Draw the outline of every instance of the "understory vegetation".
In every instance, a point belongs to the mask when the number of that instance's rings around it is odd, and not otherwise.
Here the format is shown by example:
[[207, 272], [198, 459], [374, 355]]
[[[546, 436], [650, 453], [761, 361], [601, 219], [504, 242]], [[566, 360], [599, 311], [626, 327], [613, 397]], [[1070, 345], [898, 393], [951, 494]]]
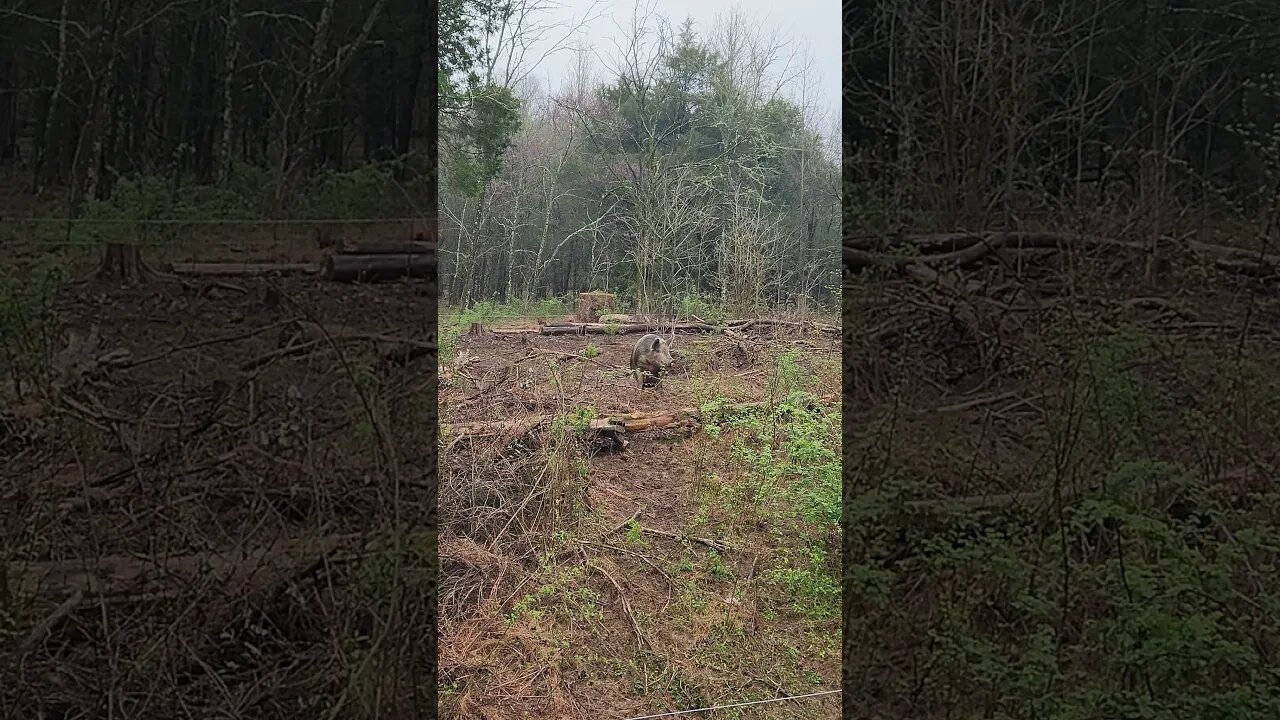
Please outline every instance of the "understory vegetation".
[[[840, 302], [835, 279], [840, 197], [834, 108], [823, 108], [807, 51], [736, 7], [707, 25], [673, 21], [639, 5], [591, 8], [618, 20], [591, 36], [589, 20], [537, 0], [507, 6], [467, 0], [444, 8], [441, 116], [441, 564], [441, 713], [444, 718], [616, 717], [772, 698], [749, 713], [754, 717], [834, 718], [838, 651], [839, 411], [836, 404], [836, 325], [815, 320]], [[631, 352], [647, 327], [672, 343], [673, 369], [654, 387], [638, 388], [630, 371]], [[537, 59], [550, 51], [577, 60], [543, 84]], [[797, 705], [776, 698], [823, 691]], [[598, 321], [574, 330], [564, 317]]]
[[[830, 389], [840, 360], [831, 351], [753, 336], [738, 342], [694, 336], [676, 341], [687, 370], [667, 380], [639, 411], [661, 415], [683, 404], [698, 417], [690, 429], [629, 433], [632, 449], [621, 455], [602, 450], [589, 431], [594, 420], [620, 415], [610, 389], [635, 335], [533, 339], [533, 348], [554, 350], [554, 359], [530, 363], [490, 350], [489, 337], [461, 334], [442, 389], [441, 596], [442, 714], [454, 718], [484, 711], [506, 718], [530, 710], [568, 716], [701, 706], [818, 691], [832, 688], [839, 659], [840, 414]], [[544, 413], [545, 423], [492, 439], [472, 437], [480, 418], [503, 417], [508, 406]], [[832, 717], [834, 697], [796, 707], [763, 708], [758, 717]], [[501, 307], [490, 306], [464, 317], [501, 318]], [[736, 367], [760, 379], [743, 381], [730, 372]], [[591, 694], [575, 689], [578, 682], [591, 683]]]
[[1166, 4], [1022, 3], [871, 3], [857, 7], [847, 26], [850, 57], [844, 266], [847, 416], [844, 540], [845, 709], [858, 717], [979, 718], [1268, 718], [1280, 711], [1277, 557], [1276, 473], [1280, 352], [1276, 218], [1276, 55], [1270, 46], [1278, 18], [1268, 3], [1180, 1]]
[[[1273, 657], [1279, 637], [1275, 611], [1280, 592], [1273, 573], [1280, 533], [1271, 478], [1278, 450], [1276, 402], [1280, 397], [1274, 351], [1189, 343], [1142, 326], [1120, 325], [1101, 335], [1093, 330], [1100, 317], [1051, 319], [1045, 329], [1054, 358], [1030, 373], [1024, 390], [968, 411], [928, 413], [927, 405], [902, 403], [897, 413], [885, 406], [863, 413], [849, 450], [853, 483], [845, 528], [853, 553], [845, 574], [849, 606], [845, 617], [851, 677], [876, 678], [875, 696], [923, 715], [961, 704], [974, 716], [1078, 718], [1095, 717], [1273, 717], [1280, 708]], [[872, 691], [868, 678], [852, 688], [866, 699]], [[977, 504], [948, 499], [979, 497]]]
[[[438, 78], [432, 67], [430, 5], [407, 0], [303, 1], [32, 0], [0, 7], [0, 445], [0, 717], [427, 717], [435, 708], [435, 412], [434, 274], [423, 271], [412, 282], [354, 285], [319, 282], [318, 266], [344, 240], [402, 241], [434, 233]], [[411, 350], [384, 357], [386, 338]]]

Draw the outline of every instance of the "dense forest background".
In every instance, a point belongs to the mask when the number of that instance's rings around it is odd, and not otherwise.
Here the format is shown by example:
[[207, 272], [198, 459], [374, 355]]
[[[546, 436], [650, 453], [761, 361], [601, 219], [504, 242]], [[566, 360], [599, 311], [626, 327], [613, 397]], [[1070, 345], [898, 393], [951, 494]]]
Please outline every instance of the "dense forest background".
[[436, 4], [420, 0], [301, 0], [280, 2], [256, 0], [13, 0], [0, 9], [0, 169], [6, 182], [2, 196], [11, 216], [36, 206], [49, 215], [130, 219], [167, 216], [193, 219], [306, 217], [379, 218], [428, 214], [432, 203], [426, 147], [434, 141], [426, 121], [437, 113], [428, 50]]
[[[442, 6], [441, 191], [442, 299], [453, 305], [489, 300], [526, 302], [594, 288], [618, 292], [640, 310], [660, 310], [691, 299], [741, 309], [780, 305], [801, 296], [831, 300], [836, 286], [840, 184], [836, 123], [811, 107], [812, 79], [797, 48], [742, 13], [731, 14], [705, 30], [620, 6], [612, 8], [624, 35], [596, 49], [547, 43], [547, 28], [536, 23], [544, 5], [534, 1], [498, 4], [453, 0]], [[577, 53], [576, 71], [558, 87], [544, 88], [530, 78], [541, 52], [548, 48]]]
[[1158, 236], [1180, 227], [1209, 225], [1268, 207], [1276, 191], [1278, 150], [1275, 122], [1280, 90], [1276, 80], [1280, 19], [1276, 4], [1259, 1], [1180, 0], [1176, 2], [922, 2], [861, 2], [846, 6], [845, 152], [850, 174], [850, 223], [869, 230], [893, 227], [968, 229], [1058, 220]]
[[[397, 718], [433, 717], [436, 703], [436, 257], [428, 250], [414, 258], [416, 282], [357, 283], [315, 272], [341, 239], [399, 240], [432, 229], [436, 205], [437, 29], [435, 0], [2, 0], [0, 12], [0, 498], [0, 717], [179, 716]], [[413, 353], [384, 363], [379, 346], [393, 336]]]

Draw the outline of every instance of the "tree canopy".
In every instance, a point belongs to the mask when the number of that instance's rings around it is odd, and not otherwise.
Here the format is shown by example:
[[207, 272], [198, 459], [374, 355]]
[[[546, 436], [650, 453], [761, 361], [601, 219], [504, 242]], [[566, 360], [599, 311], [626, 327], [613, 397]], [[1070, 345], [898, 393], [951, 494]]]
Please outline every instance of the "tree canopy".
[[[450, 65], [451, 111], [442, 123], [442, 236], [444, 296], [449, 303], [491, 298], [529, 300], [599, 287], [624, 292], [640, 307], [658, 308], [695, 296], [747, 307], [784, 302], [799, 294], [829, 297], [835, 284], [839, 230], [839, 165], [812, 112], [781, 92], [777, 78], [787, 65], [773, 39], [737, 18], [705, 37], [687, 20], [675, 31], [660, 18], [641, 18], [617, 57], [600, 59], [580, 50], [578, 71], [550, 91], [527, 82], [504, 82], [486, 59], [483, 42], [459, 42], [458, 57], [472, 64]], [[479, 3], [458, 26], [482, 32], [494, 16]], [[498, 15], [497, 23], [515, 23], [514, 16]]]

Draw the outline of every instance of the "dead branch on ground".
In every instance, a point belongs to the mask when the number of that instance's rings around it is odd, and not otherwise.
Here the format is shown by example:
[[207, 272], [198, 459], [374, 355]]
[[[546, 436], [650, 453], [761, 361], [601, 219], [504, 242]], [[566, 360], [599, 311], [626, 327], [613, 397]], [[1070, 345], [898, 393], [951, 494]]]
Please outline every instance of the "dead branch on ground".
[[[919, 280], [931, 281], [936, 279], [935, 266], [949, 264], [965, 267], [1000, 250], [1072, 250], [1113, 249], [1144, 253], [1149, 252], [1149, 244], [1087, 235], [1046, 232], [965, 232], [909, 236], [897, 242], [919, 250], [919, 254], [898, 254], [886, 252], [889, 242], [874, 239], [845, 242], [842, 250], [844, 265], [853, 272], [876, 266], [888, 267], [904, 271]], [[1192, 252], [1209, 257], [1219, 269], [1237, 273], [1271, 275], [1280, 267], [1280, 256], [1196, 241], [1187, 241], [1184, 246]], [[945, 252], [927, 252], [941, 247]]]
[[[704, 419], [702, 410], [694, 406], [663, 411], [626, 413], [606, 415], [593, 420], [585, 430], [589, 434], [605, 429], [620, 428], [628, 433], [673, 428], [693, 428], [701, 425]], [[494, 420], [472, 421], [447, 424], [448, 432], [456, 441], [465, 438], [508, 435], [513, 441], [528, 435], [553, 421], [556, 415], [537, 415], [515, 420]], [[728, 412], [771, 407], [768, 402], [749, 402], [722, 406], [719, 410]]]

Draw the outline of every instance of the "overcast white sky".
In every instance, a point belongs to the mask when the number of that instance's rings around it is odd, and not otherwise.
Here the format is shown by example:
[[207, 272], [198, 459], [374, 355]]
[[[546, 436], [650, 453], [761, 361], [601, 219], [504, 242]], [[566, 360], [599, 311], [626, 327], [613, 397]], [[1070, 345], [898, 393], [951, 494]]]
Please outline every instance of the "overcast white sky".
[[[841, 9], [837, 0], [674, 0], [639, 0], [641, 10], [651, 8], [654, 15], [666, 17], [677, 30], [686, 17], [693, 19], [695, 32], [702, 38], [710, 33], [717, 17], [735, 8], [747, 14], [751, 19], [807, 48], [817, 86], [812, 102], [823, 116], [820, 132], [839, 128], [841, 60]], [[620, 43], [636, 7], [636, 0], [544, 0], [547, 10], [537, 16], [537, 25], [563, 24], [535, 50], [525, 55], [528, 60], [535, 60], [564, 37], [567, 30], [589, 16], [576, 37], [565, 42], [570, 45], [588, 44], [598, 56], [609, 58], [615, 51], [615, 41]], [[540, 61], [535, 75], [544, 88], [559, 89], [577, 60], [571, 51], [554, 52]], [[599, 59], [591, 62], [597, 78], [606, 73]]]

